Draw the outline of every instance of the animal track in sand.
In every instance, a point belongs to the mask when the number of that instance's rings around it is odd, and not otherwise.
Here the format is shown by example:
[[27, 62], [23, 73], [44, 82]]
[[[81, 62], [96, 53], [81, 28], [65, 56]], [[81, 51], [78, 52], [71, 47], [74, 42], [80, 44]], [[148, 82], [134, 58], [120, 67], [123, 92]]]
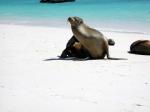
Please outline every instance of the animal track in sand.
[[144, 105], [138, 104], [134, 104], [137, 106], [142, 106]]
[[69, 96], [61, 94], [52, 94], [49, 96], [56, 97], [67, 100], [73, 100], [73, 101], [77, 100], [83, 102], [91, 103], [96, 104], [98, 104], [98, 102], [93, 100], [88, 100], [90, 99], [80, 96]]

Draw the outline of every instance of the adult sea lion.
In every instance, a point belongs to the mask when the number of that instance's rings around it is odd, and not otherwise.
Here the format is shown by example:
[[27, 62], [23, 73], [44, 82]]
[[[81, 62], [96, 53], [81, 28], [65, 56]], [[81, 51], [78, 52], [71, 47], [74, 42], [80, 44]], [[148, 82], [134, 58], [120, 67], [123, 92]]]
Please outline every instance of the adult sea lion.
[[113, 59], [117, 60], [121, 58], [111, 58], [109, 54], [109, 50], [108, 41], [107, 39], [102, 33], [95, 29], [91, 28], [85, 24], [81, 18], [77, 17], [69, 17], [68, 20], [70, 22], [72, 31], [75, 37], [85, 48], [90, 54], [91, 57], [89, 58], [94, 59], [103, 59], [106, 55], [108, 59]]
[[133, 42], [130, 47], [130, 53], [139, 54], [146, 55], [150, 55], [150, 40], [138, 40], [134, 42]]

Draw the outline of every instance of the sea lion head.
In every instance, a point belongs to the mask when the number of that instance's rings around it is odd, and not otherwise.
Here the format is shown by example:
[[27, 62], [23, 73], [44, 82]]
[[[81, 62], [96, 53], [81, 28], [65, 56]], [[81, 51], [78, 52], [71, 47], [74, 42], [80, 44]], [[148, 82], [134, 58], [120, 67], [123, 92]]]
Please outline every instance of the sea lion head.
[[77, 17], [69, 17], [68, 20], [70, 22], [71, 26], [76, 27], [83, 23], [83, 20], [81, 18]]

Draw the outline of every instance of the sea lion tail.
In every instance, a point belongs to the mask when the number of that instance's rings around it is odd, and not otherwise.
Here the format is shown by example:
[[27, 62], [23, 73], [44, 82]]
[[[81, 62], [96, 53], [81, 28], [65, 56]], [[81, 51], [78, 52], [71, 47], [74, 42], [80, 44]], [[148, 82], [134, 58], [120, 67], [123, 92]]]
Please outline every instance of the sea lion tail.
[[108, 39], [107, 42], [108, 40], [108, 45], [113, 46], [115, 45], [115, 41], [112, 39]]

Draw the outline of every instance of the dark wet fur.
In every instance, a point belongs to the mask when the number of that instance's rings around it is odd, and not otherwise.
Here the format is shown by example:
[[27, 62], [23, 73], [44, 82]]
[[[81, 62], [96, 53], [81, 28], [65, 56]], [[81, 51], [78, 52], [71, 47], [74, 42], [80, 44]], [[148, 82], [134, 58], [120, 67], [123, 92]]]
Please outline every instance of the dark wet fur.
[[77, 49], [74, 45], [76, 42], [78, 45], [79, 41], [74, 37], [76, 36], [72, 36], [72, 37], [68, 42], [65, 49], [63, 51], [60, 57], [60, 58], [64, 58], [65, 60], [65, 58], [74, 57], [81, 59], [86, 59], [84, 58], [90, 57], [90, 53], [81, 45], [81, 47]]

